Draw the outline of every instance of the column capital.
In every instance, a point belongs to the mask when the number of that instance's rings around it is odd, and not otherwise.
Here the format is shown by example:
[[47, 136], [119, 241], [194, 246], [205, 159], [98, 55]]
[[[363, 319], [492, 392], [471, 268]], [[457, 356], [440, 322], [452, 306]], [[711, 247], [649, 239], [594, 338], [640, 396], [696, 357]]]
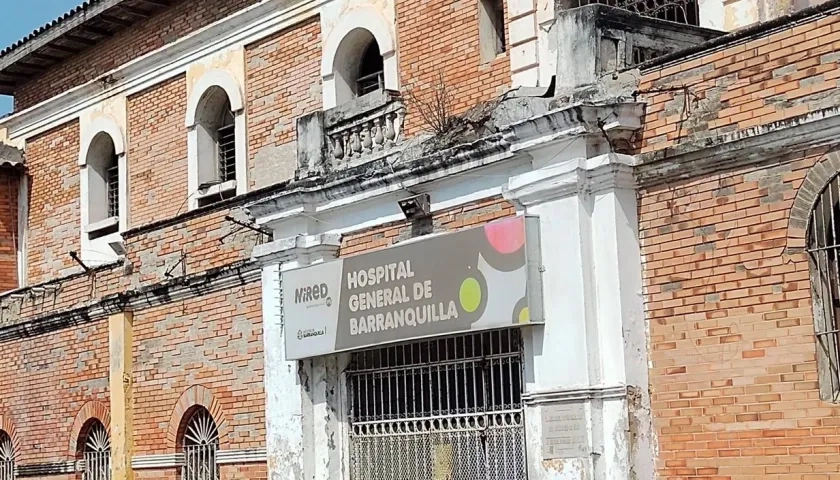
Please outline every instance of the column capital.
[[256, 246], [252, 254], [252, 258], [264, 264], [283, 263], [294, 263], [298, 265], [305, 265], [337, 257], [341, 243], [341, 234], [323, 234], [309, 235], [301, 234], [296, 236], [279, 239], [269, 243]]
[[582, 193], [597, 193], [603, 191], [618, 189], [636, 189], [636, 184], [633, 174], [634, 157], [627, 155], [610, 153], [586, 159], [578, 158], [554, 164], [510, 178], [507, 185], [503, 187], [503, 196], [510, 202], [525, 207], [572, 196]]

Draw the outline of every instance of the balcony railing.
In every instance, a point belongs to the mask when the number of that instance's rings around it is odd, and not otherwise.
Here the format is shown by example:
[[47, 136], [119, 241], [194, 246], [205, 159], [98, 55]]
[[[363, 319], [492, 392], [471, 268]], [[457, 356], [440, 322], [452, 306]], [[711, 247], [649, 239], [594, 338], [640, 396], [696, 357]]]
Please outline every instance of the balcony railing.
[[298, 119], [298, 151], [299, 169], [302, 176], [307, 176], [320, 171], [343, 169], [378, 159], [399, 151], [403, 143], [403, 126], [405, 115], [405, 105], [402, 98], [397, 92], [377, 91], [335, 108]]

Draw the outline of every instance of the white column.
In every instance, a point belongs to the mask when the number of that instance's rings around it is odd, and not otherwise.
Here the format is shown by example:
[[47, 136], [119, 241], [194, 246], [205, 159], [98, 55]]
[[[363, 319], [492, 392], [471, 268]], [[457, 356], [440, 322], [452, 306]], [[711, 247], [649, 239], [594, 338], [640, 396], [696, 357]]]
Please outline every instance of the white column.
[[[652, 450], [643, 441], [631, 440], [627, 387], [636, 387], [647, 396], [646, 350], [641, 291], [641, 260], [638, 243], [635, 194], [629, 156], [609, 154], [589, 159], [579, 159], [548, 166], [510, 179], [504, 195], [527, 214], [539, 216], [542, 250], [545, 326], [525, 330], [526, 380], [525, 390], [528, 468], [531, 480], [566, 479], [608, 480], [631, 477], [631, 467], [636, 473], [636, 478], [652, 478]], [[633, 414], [634, 428], [641, 428], [639, 437], [649, 441], [650, 422], [640, 420]], [[651, 465], [634, 467], [632, 455], [637, 455]]]
[[325, 479], [341, 478], [341, 451], [335, 448], [342, 445], [338, 433], [330, 435], [330, 431], [341, 430], [334, 399], [339, 394], [337, 380], [333, 380], [341, 370], [338, 357], [300, 361], [287, 361], [285, 353], [282, 287], [282, 276], [284, 271], [316, 264], [336, 257], [341, 239], [336, 235], [318, 235], [302, 235], [273, 241], [255, 248], [254, 257], [264, 262], [263, 273], [263, 307], [266, 405], [266, 440], [269, 476], [271, 480]]

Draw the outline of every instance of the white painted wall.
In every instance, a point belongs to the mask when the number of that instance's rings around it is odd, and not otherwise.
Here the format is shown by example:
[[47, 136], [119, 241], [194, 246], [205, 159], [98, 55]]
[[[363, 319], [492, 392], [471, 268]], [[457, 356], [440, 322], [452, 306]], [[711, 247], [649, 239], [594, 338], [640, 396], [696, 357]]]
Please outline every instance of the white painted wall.
[[[525, 328], [525, 414], [529, 479], [534, 480], [605, 480], [653, 477], [653, 454], [649, 414], [628, 404], [627, 386], [637, 386], [644, 404], [647, 400], [646, 346], [641, 291], [641, 264], [637, 234], [635, 191], [629, 165], [632, 159], [612, 153], [591, 158], [557, 155], [564, 149], [573, 154], [599, 150], [594, 147], [579, 149], [565, 146], [561, 150], [536, 144], [506, 161], [411, 188], [430, 193], [433, 212], [503, 193], [525, 213], [540, 216], [546, 325]], [[303, 469], [305, 479], [347, 479], [347, 426], [343, 372], [348, 356], [334, 355], [291, 364], [282, 359], [282, 330], [275, 319], [266, 323], [266, 376], [270, 472], [272, 478], [285, 478], [289, 469]], [[342, 234], [392, 222], [401, 218], [395, 201], [408, 193], [387, 188], [274, 214], [258, 219], [274, 231], [275, 242], [258, 247], [255, 256], [270, 264], [286, 258], [283, 269], [325, 259], [323, 233]], [[553, 404], [580, 404], [586, 413], [587, 454], [574, 458], [547, 460], [542, 458], [542, 411]], [[629, 431], [631, 418], [641, 436], [631, 445]], [[266, 318], [274, 318], [268, 309], [280, 309], [275, 305], [266, 307]], [[563, 143], [554, 139], [550, 145]]]

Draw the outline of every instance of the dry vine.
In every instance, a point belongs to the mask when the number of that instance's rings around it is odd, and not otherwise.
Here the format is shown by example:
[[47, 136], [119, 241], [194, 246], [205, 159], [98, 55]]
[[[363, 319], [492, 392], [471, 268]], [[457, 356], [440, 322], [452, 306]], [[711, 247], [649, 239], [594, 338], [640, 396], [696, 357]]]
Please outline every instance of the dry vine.
[[425, 125], [438, 135], [443, 135], [456, 126], [456, 117], [454, 113], [455, 95], [451, 88], [445, 83], [443, 73], [439, 71], [437, 79], [433, 83], [422, 88], [412, 87], [405, 90], [405, 95], [410, 108], [414, 109], [420, 116]]

